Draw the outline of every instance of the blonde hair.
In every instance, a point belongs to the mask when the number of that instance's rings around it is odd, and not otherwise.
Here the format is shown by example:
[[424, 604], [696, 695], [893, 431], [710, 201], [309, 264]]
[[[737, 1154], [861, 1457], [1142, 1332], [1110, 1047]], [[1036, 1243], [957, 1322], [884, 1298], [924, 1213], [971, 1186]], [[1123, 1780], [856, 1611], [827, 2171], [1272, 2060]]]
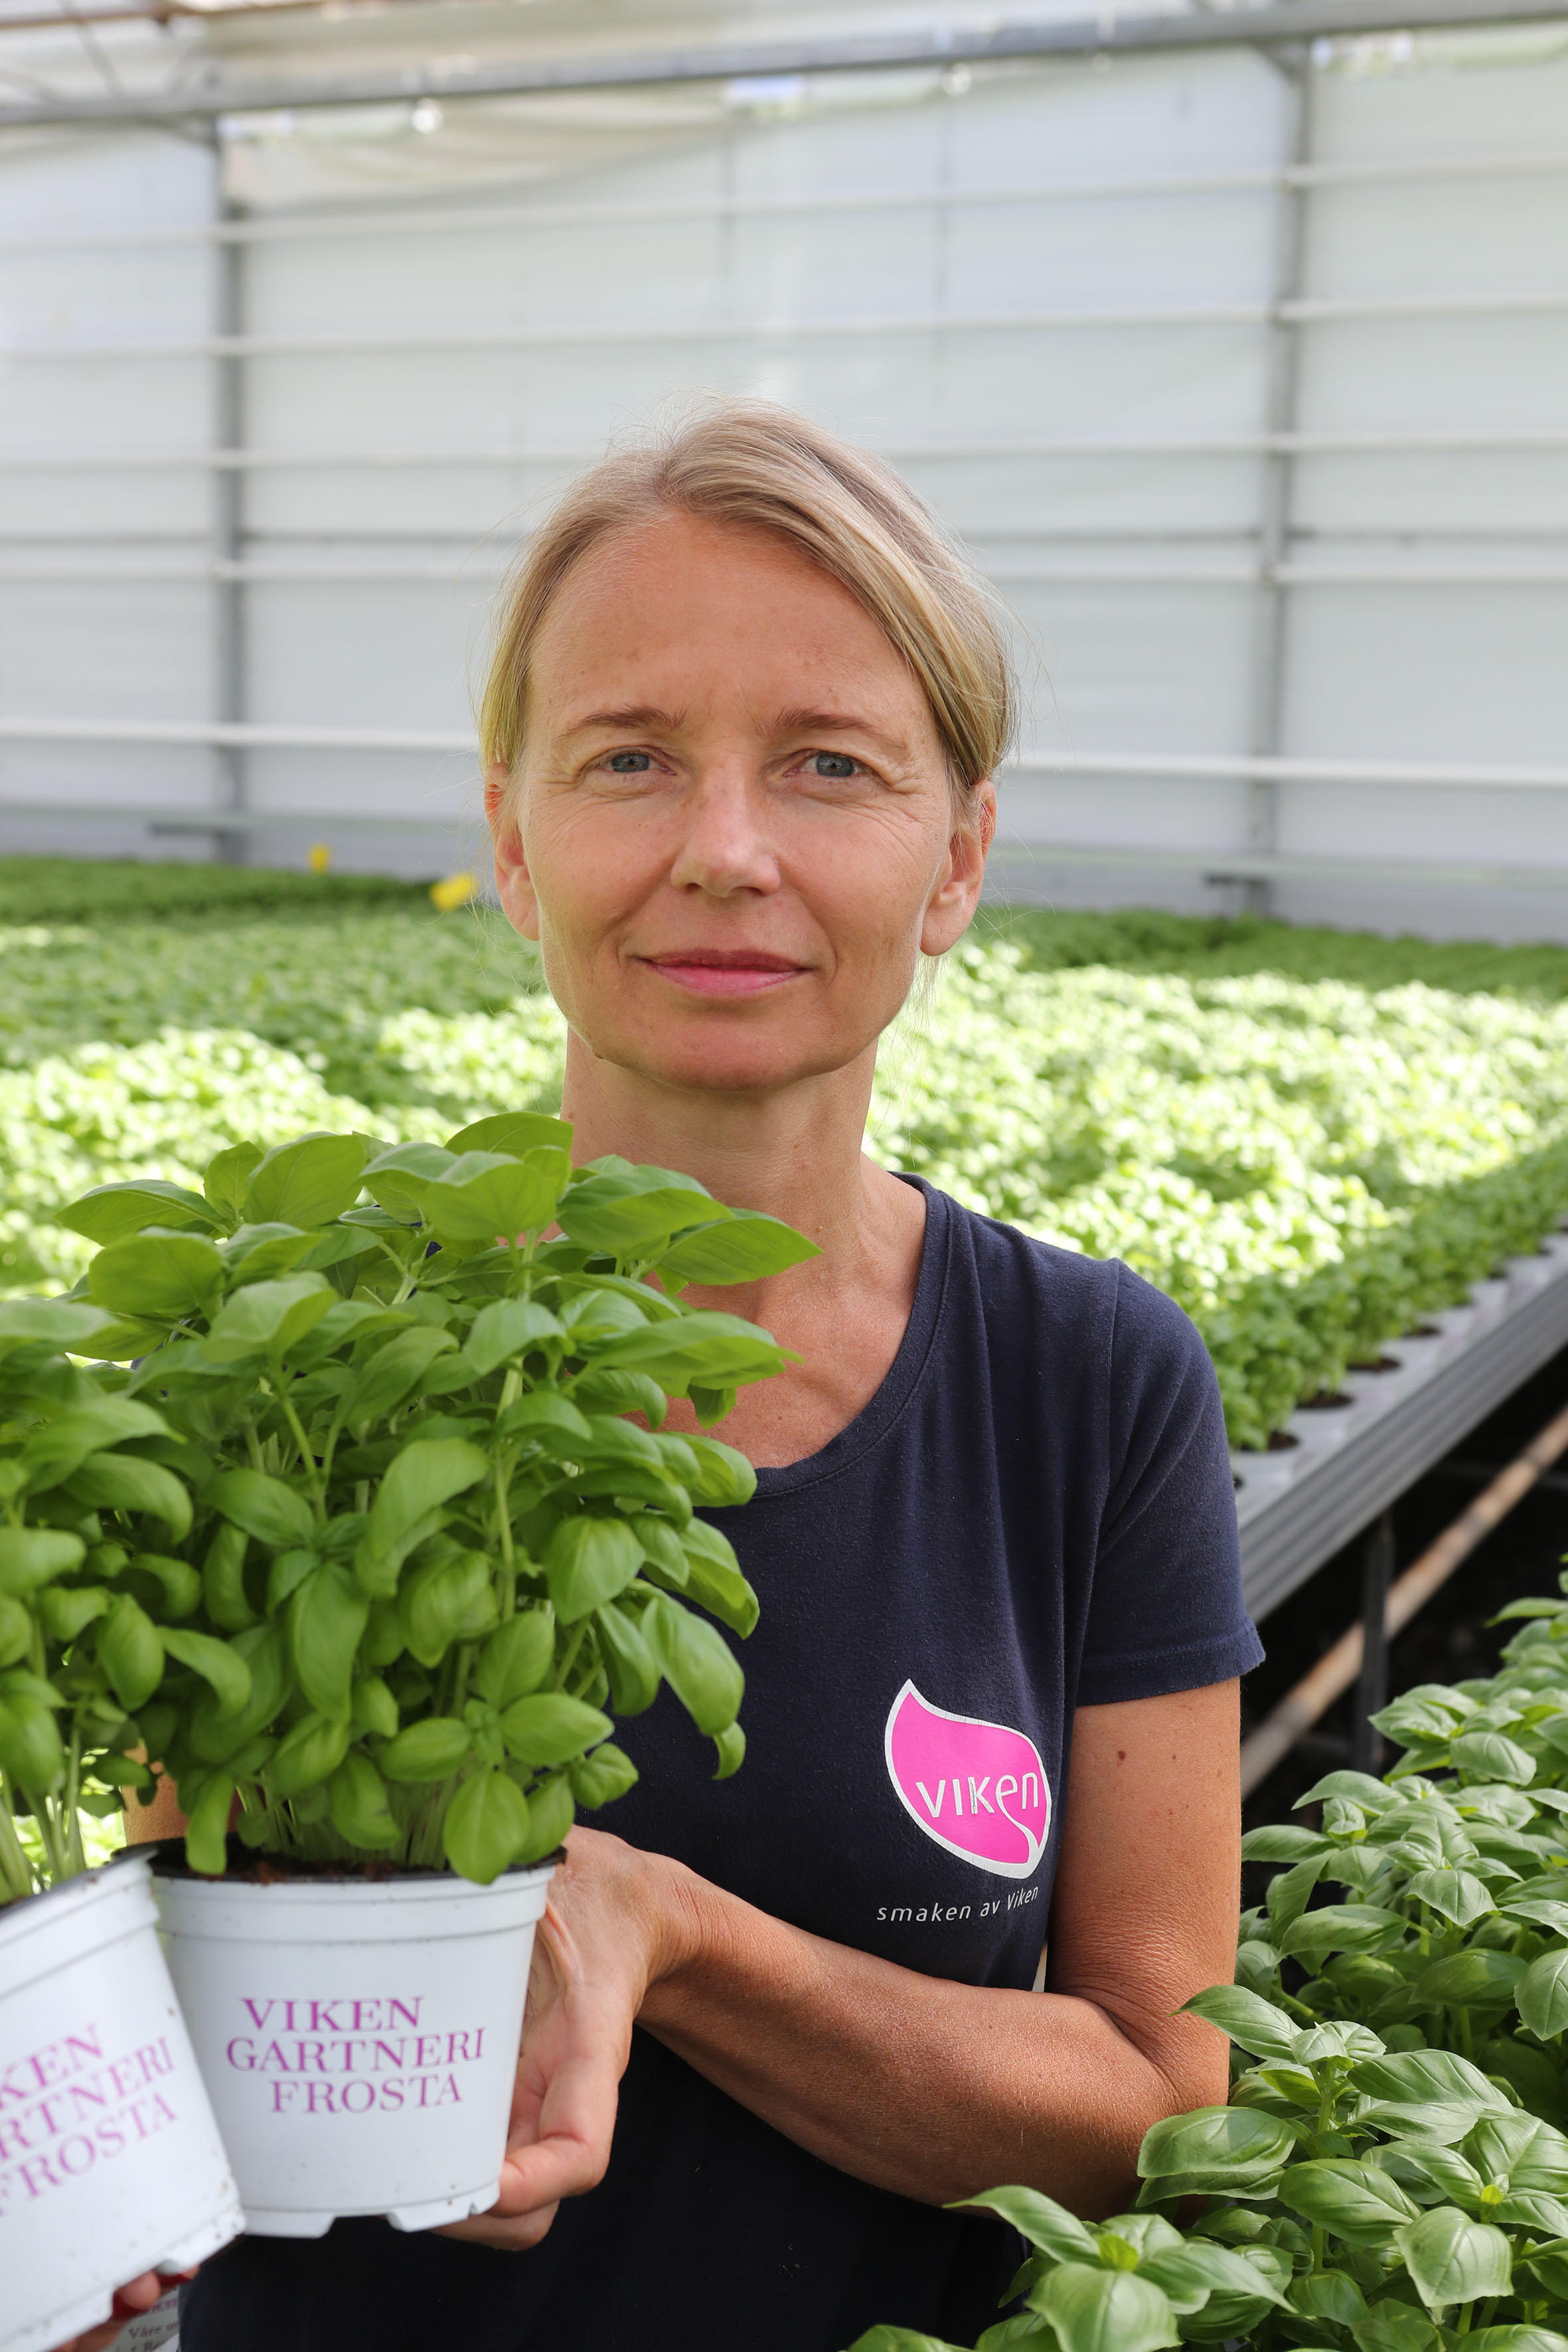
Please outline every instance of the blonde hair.
[[484, 766], [514, 770], [523, 747], [530, 660], [552, 601], [575, 564], [600, 539], [663, 512], [774, 531], [847, 590], [877, 623], [921, 685], [941, 737], [961, 813], [967, 813], [969, 788], [994, 772], [1012, 743], [1018, 699], [1006, 643], [993, 594], [978, 572], [944, 535], [922, 503], [890, 468], [796, 413], [770, 402], [715, 396], [627, 446], [615, 448], [573, 484], [532, 539], [499, 600], [492, 656], [479, 714]]

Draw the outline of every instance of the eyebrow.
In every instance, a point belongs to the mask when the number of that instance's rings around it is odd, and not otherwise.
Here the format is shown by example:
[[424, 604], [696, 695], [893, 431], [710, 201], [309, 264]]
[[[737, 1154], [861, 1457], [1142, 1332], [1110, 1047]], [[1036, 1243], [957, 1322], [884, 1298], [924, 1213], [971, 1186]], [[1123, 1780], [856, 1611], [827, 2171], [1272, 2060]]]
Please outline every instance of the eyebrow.
[[908, 756], [909, 745], [903, 738], [884, 733], [862, 715], [821, 709], [802, 707], [785, 709], [776, 714], [773, 730], [780, 734], [821, 732], [858, 734], [900, 756]]
[[628, 730], [655, 728], [677, 732], [686, 722], [686, 713], [671, 713], [653, 706], [629, 706], [591, 713], [572, 721], [563, 731], [571, 735], [593, 730]]

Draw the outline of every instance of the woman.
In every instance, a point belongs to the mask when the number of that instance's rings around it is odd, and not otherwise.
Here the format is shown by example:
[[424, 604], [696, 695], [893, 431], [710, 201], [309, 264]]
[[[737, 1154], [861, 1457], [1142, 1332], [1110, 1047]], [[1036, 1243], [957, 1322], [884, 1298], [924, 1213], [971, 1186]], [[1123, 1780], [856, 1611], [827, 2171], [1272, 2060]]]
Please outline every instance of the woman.
[[1130, 2200], [1140, 2138], [1157, 2117], [1226, 2095], [1222, 2039], [1176, 2009], [1232, 1968], [1237, 1888], [1237, 1675], [1261, 1654], [1241, 1605], [1230, 1477], [1213, 1372], [1186, 1318], [1127, 1269], [1047, 1248], [876, 1166], [861, 1150], [877, 1044], [921, 965], [961, 939], [978, 901], [1014, 705], [1005, 650], [983, 587], [904, 487], [874, 462], [783, 409], [715, 401], [670, 435], [595, 467], [538, 533], [511, 588], [482, 716], [498, 888], [509, 919], [532, 940], [571, 1029], [564, 1099], [581, 1160], [609, 1151], [690, 1171], [722, 1199], [785, 1218], [821, 1246], [807, 1266], [710, 1301], [764, 1323], [799, 1360], [743, 1397], [720, 1432], [759, 1466], [757, 1499], [721, 1520], [763, 1601], [748, 1652], [747, 1763], [716, 1788], [704, 1746], [663, 1702], [625, 1734], [646, 1776], [604, 1831], [575, 1829], [534, 1970], [503, 2193], [493, 2212], [433, 2237], [350, 2222], [318, 2242], [246, 2240], [210, 2264], [187, 2294], [183, 2352], [499, 2352], [570, 2344], [575, 2351], [836, 2352], [877, 2318], [969, 2339], [990, 2320], [1016, 2250], [999, 2225], [941, 2210], [994, 2183], [1028, 2181], [1090, 2216]]

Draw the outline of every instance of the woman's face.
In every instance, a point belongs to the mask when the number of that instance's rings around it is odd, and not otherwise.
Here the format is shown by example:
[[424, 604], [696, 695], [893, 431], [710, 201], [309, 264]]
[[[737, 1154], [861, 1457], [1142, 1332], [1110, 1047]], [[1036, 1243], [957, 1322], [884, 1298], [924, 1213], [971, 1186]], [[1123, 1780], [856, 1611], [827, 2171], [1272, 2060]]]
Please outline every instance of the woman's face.
[[848, 593], [774, 534], [669, 514], [599, 543], [566, 579], [536, 640], [528, 692], [526, 744], [510, 808], [504, 771], [488, 778], [502, 906], [519, 931], [540, 941], [549, 984], [572, 1027], [599, 1057], [668, 1087], [767, 1091], [846, 1066], [866, 1052], [905, 999], [921, 950], [940, 954], [963, 934], [977, 898], [994, 806], [990, 783], [975, 787], [973, 822], [957, 833], [942, 747], [921, 688], [872, 619]]

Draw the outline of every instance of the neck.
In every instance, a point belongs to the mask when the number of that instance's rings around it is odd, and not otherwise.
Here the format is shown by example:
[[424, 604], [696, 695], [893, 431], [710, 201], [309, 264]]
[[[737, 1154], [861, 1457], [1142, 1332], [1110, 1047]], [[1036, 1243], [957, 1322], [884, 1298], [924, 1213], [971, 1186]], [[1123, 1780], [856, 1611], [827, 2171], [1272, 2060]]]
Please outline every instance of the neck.
[[786, 1323], [847, 1282], [862, 1278], [910, 1224], [923, 1225], [923, 1213], [902, 1185], [865, 1157], [861, 1148], [875, 1064], [874, 1045], [847, 1067], [774, 1091], [739, 1095], [661, 1086], [594, 1055], [574, 1032], [569, 1038], [562, 1114], [574, 1128], [574, 1160], [579, 1165], [608, 1152], [689, 1173], [726, 1205], [754, 1210], [781, 1219], [816, 1244], [822, 1256], [762, 1283], [687, 1293], [690, 1303], [714, 1306], [774, 1328], [781, 1313]]

